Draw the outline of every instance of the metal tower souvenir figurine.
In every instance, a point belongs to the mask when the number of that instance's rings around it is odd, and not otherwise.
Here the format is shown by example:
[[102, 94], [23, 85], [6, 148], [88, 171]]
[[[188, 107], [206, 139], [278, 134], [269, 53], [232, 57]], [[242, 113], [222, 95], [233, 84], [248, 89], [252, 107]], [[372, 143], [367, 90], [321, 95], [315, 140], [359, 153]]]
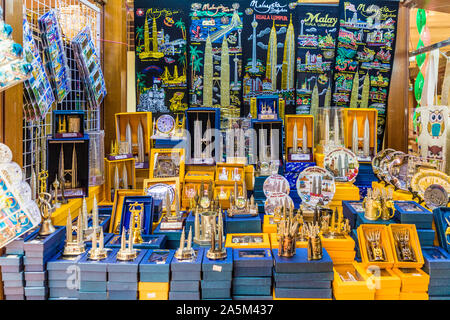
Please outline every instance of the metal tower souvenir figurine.
[[323, 256], [323, 251], [322, 244], [321, 240], [319, 236], [320, 229], [318, 224], [314, 225], [313, 223], [305, 223], [303, 227], [304, 228], [308, 238], [307, 248], [308, 254], [308, 260], [321, 260]]
[[227, 215], [230, 217], [246, 215], [254, 216], [258, 215], [258, 209], [256, 204], [252, 195], [250, 199], [247, 198], [247, 194], [246, 185], [244, 180], [242, 188], [242, 193], [243, 194], [239, 195], [237, 182], [235, 180], [234, 187], [234, 192], [230, 196], [230, 207], [227, 211]]
[[92, 241], [92, 247], [89, 252], [89, 259], [92, 260], [103, 260], [107, 258], [107, 250], [104, 246], [104, 238], [103, 229], [101, 229], [100, 234], [98, 241], [97, 240], [97, 235], [94, 231]]
[[144, 209], [144, 207], [143, 203], [139, 203], [135, 202], [131, 204], [129, 210], [131, 214], [130, 215], [130, 219], [129, 226], [130, 234], [133, 238], [133, 243], [135, 243], [139, 244], [143, 242], [143, 239], [141, 234], [142, 228], [142, 213]]
[[384, 248], [382, 245], [381, 238], [381, 232], [378, 230], [371, 230], [373, 231], [368, 231], [365, 235], [367, 242], [367, 251], [369, 259], [369, 261], [374, 262], [381, 262], [386, 261], [386, 256]]
[[[216, 228], [216, 222], [214, 218], [210, 227], [211, 241], [211, 248], [207, 252], [207, 258], [213, 260], [219, 260], [224, 259], [228, 256], [225, 247], [224, 249], [223, 240], [224, 236], [223, 235], [223, 219], [221, 211], [218, 218], [218, 225]], [[216, 244], [216, 236], [217, 238], [217, 247]]]
[[186, 248], [185, 245], [185, 229], [183, 228], [181, 235], [180, 243], [180, 247], [177, 250], [174, 257], [180, 261], [187, 260], [192, 260], [195, 256], [195, 251], [192, 247], [192, 230], [191, 226], [189, 231]]
[[160, 230], [181, 230], [183, 226], [183, 213], [180, 208], [180, 204], [178, 194], [175, 188], [174, 195], [174, 210], [172, 210], [172, 203], [170, 199], [170, 195], [169, 192], [166, 192], [165, 197], [164, 205], [166, 212], [161, 221], [160, 226]]
[[77, 220], [76, 233], [75, 240], [73, 237], [73, 230], [72, 219], [71, 214], [69, 209], [66, 225], [66, 238], [63, 255], [66, 256], [77, 256], [85, 252], [85, 246], [83, 232], [83, 216], [79, 215]]
[[133, 236], [130, 229], [128, 240], [127, 242], [126, 239], [126, 232], [124, 227], [122, 231], [121, 242], [121, 247], [117, 254], [117, 260], [124, 261], [129, 261], [133, 260], [137, 257], [138, 253], [136, 249], [133, 248]]
[[295, 255], [296, 249], [296, 239], [299, 229], [299, 225], [297, 220], [293, 218], [292, 211], [290, 209], [290, 215], [286, 217], [286, 211], [278, 225], [278, 235], [279, 239], [278, 256], [287, 257], [291, 257]]
[[401, 229], [403, 230], [394, 231], [393, 233], [395, 241], [395, 250], [399, 261], [409, 262], [413, 262], [417, 261], [415, 253], [413, 247], [411, 246], [410, 239], [410, 234], [408, 229]]

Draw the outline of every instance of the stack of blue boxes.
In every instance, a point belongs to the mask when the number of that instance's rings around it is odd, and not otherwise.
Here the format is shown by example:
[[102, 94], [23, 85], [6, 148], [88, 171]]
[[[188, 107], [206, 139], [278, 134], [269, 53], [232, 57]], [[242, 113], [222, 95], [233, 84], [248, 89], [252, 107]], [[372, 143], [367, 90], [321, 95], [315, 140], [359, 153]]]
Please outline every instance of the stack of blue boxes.
[[47, 300], [48, 290], [46, 283], [46, 264], [51, 258], [63, 248], [65, 237], [65, 227], [56, 227], [56, 231], [47, 236], [40, 236], [38, 232], [37, 232], [24, 242], [24, 250], [25, 254], [24, 258], [25, 272], [25, 278], [31, 280], [26, 282], [25, 291], [26, 300]]
[[428, 273], [430, 277], [430, 281], [428, 290], [429, 300], [450, 300], [450, 255], [446, 251], [439, 247], [423, 247], [422, 250], [423, 255], [425, 264], [423, 270]]
[[[168, 299], [168, 295], [170, 278], [170, 267], [175, 251], [173, 250], [148, 250], [148, 251], [141, 261], [139, 265], [140, 283], [139, 281], [139, 299], [144, 300], [157, 298], [158, 292], [161, 298]], [[155, 286], [159, 289], [161, 290], [155, 290]], [[151, 284], [155, 283], [155, 285]]]
[[107, 265], [108, 277], [107, 288], [109, 300], [137, 300], [139, 278], [138, 277], [138, 272], [139, 264], [147, 252], [147, 250], [137, 250], [138, 254], [135, 259], [128, 261], [122, 261], [117, 259], [117, 254], [120, 249], [115, 249], [107, 260]]
[[7, 300], [25, 300], [24, 289], [24, 283], [23, 260], [23, 255], [17, 254], [5, 254], [0, 257], [0, 264], [2, 275], [3, 286], [5, 298]]
[[49, 300], [79, 300], [80, 274], [80, 268], [77, 263], [88, 254], [84, 253], [77, 256], [63, 256], [61, 251], [51, 259], [47, 264], [49, 295]]
[[107, 287], [107, 275], [108, 263], [109, 259], [112, 255], [112, 249], [106, 249], [108, 254], [106, 258], [102, 260], [93, 260], [89, 259], [89, 254], [85, 255], [78, 261], [78, 265], [80, 269], [80, 281], [79, 300], [108, 300]]
[[435, 232], [432, 228], [433, 220], [433, 213], [417, 203], [413, 201], [395, 201], [396, 214], [394, 218], [398, 223], [405, 224], [415, 224], [417, 231], [421, 247], [425, 247], [432, 246], [435, 236]]
[[359, 188], [360, 196], [360, 198], [362, 199], [366, 196], [368, 188], [372, 188], [372, 182], [374, 181], [378, 181], [378, 180], [373, 171], [373, 169], [371, 163], [360, 163], [359, 167], [359, 171], [357, 176], [353, 184]]
[[171, 272], [171, 278], [169, 296], [169, 300], [200, 300], [200, 287], [202, 263], [204, 252], [204, 248], [195, 248], [196, 254], [192, 260], [186, 260], [180, 261], [175, 257], [173, 258], [170, 266]]
[[233, 268], [233, 258], [232, 253], [234, 251], [230, 248], [226, 248], [227, 257], [222, 260], [210, 260], [207, 256], [207, 249], [205, 249], [202, 264], [202, 272], [201, 291], [203, 300], [212, 299], [218, 299], [222, 300], [231, 299], [232, 272]]
[[275, 263], [274, 276], [275, 283], [274, 298], [315, 299], [332, 299], [332, 281], [334, 277], [333, 268], [333, 263], [327, 251], [323, 248], [323, 256], [321, 260], [308, 260], [307, 248], [297, 248], [296, 253], [293, 257], [287, 258], [278, 256], [278, 249], [272, 249]]
[[272, 300], [272, 275], [273, 263], [271, 249], [233, 249], [233, 281], [232, 292], [233, 300]]
[[264, 208], [264, 204], [266, 199], [266, 197], [263, 190], [263, 186], [265, 179], [266, 181], [267, 176], [258, 176], [260, 177], [255, 177], [254, 188], [253, 194], [256, 205], [257, 204], [258, 208], [258, 212], [261, 217], [261, 213], [263, 216], [265, 212]]

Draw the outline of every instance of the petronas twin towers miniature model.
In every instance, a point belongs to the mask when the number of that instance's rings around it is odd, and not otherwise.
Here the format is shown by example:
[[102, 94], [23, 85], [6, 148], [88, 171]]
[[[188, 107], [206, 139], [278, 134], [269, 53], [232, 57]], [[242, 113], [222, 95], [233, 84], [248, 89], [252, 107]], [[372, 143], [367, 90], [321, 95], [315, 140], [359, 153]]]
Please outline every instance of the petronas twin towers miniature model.
[[[364, 123], [364, 134], [362, 139], [363, 141], [363, 152], [362, 152], [364, 157], [369, 157], [370, 147], [370, 126], [368, 118], [366, 116]], [[359, 142], [360, 138], [358, 134], [358, 122], [356, 118], [356, 116], [353, 120], [352, 129], [352, 150], [355, 155], [360, 155], [359, 148]]]

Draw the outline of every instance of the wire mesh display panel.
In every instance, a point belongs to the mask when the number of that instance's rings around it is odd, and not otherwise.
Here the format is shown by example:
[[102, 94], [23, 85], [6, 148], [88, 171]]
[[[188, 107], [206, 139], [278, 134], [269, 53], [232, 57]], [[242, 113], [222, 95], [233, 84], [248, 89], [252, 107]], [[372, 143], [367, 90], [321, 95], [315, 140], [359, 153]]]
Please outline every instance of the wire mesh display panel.
[[[52, 110], [86, 110], [85, 124], [85, 131], [100, 130], [100, 109], [91, 109], [88, 104], [87, 96], [84, 90], [73, 51], [70, 43], [73, 37], [86, 26], [90, 26], [92, 38], [97, 48], [97, 54], [101, 54], [100, 47], [102, 12], [101, 8], [88, 0], [24, 0], [24, 12], [32, 30], [34, 38], [44, 64], [47, 62], [43, 50], [44, 50], [38, 23], [38, 18], [53, 8], [56, 11], [63, 35], [64, 46], [67, 56], [68, 66], [71, 72], [71, 91], [62, 102], [54, 103], [44, 119], [33, 121], [23, 120], [23, 165], [25, 178], [29, 180], [33, 173], [37, 175], [46, 168], [46, 138], [52, 131]], [[30, 103], [24, 94], [24, 105]]]

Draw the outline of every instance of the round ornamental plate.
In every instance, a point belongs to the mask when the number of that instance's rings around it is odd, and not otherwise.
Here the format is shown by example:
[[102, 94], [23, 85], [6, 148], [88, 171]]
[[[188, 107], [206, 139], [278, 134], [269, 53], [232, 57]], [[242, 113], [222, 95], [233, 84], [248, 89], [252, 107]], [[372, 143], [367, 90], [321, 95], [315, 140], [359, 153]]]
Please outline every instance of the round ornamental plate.
[[399, 151], [395, 151], [391, 152], [387, 152], [384, 157], [380, 162], [378, 177], [383, 181], [389, 184], [390, 184], [391, 177], [388, 170], [389, 165], [394, 158], [394, 156], [398, 156], [405, 153]]
[[284, 193], [275, 192], [275, 193], [270, 194], [266, 199], [264, 206], [265, 214], [268, 215], [273, 215], [276, 208], [282, 206], [284, 206], [287, 200], [289, 207], [293, 207], [294, 205], [293, 201], [290, 196]]
[[145, 189], [145, 194], [151, 196], [155, 199], [164, 201], [166, 197], [166, 193], [169, 192], [169, 198], [170, 196], [171, 205], [174, 201], [175, 197], [175, 190], [174, 186], [162, 183], [159, 183], [152, 185]]
[[336, 189], [334, 178], [332, 174], [327, 170], [320, 167], [315, 166], [313, 167], [309, 167], [302, 171], [298, 177], [296, 185], [298, 194], [302, 200], [302, 203], [308, 206], [313, 207], [320, 205], [327, 205], [333, 199]]
[[411, 167], [411, 163], [414, 157], [408, 154], [395, 154], [390, 162], [388, 166], [388, 173], [391, 178], [390, 182], [397, 188], [401, 190], [408, 191], [409, 185], [410, 185], [411, 175], [410, 169]]
[[442, 186], [447, 193], [450, 193], [450, 177], [444, 173], [440, 171], [432, 169], [421, 169], [412, 177], [411, 182], [411, 187], [414, 192], [417, 192], [420, 197], [424, 198], [426, 189], [432, 185], [438, 185]]
[[162, 133], [167, 134], [171, 131], [172, 131], [175, 125], [175, 121], [173, 117], [171, 115], [165, 114], [167, 115], [161, 115], [157, 120], [156, 127], [157, 125], [157, 130], [161, 132]]
[[433, 209], [440, 207], [447, 207], [449, 201], [449, 197], [447, 192], [441, 185], [433, 184], [429, 186], [425, 189], [424, 195], [424, 199], [426, 204], [428, 208]]
[[284, 177], [278, 174], [274, 174], [270, 176], [264, 181], [263, 188], [263, 190], [266, 197], [270, 196], [273, 193], [280, 193], [289, 194], [290, 190], [290, 188], [288, 180]]
[[359, 163], [356, 155], [350, 150], [346, 148], [341, 147], [333, 150], [324, 156], [324, 167], [334, 175], [335, 181], [344, 182], [350, 182], [354, 181], [359, 171]]

